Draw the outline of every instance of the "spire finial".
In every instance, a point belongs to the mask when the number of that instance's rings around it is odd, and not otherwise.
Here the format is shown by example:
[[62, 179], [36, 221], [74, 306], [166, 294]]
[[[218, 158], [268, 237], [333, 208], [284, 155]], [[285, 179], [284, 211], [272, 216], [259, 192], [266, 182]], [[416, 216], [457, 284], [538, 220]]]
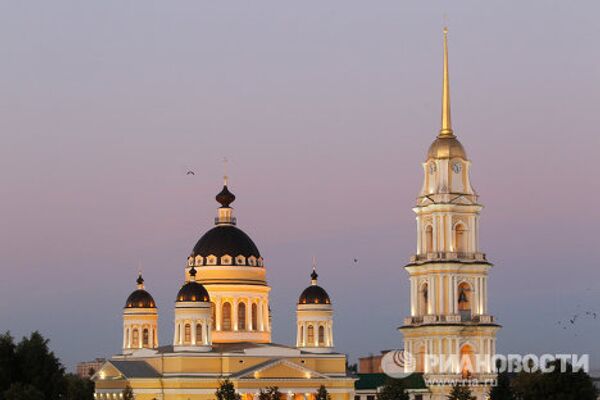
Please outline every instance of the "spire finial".
[[224, 186], [227, 186], [228, 184], [228, 177], [227, 173], [228, 161], [227, 157], [224, 157], [223, 161], [224, 175]]
[[317, 283], [318, 275], [316, 271], [316, 258], [317, 257], [313, 256], [312, 262], [312, 266], [311, 281], [312, 285], [316, 285]]
[[443, 65], [443, 83], [442, 104], [441, 127], [438, 137], [454, 137], [451, 122], [450, 95], [449, 79], [448, 56], [448, 45], [447, 38], [448, 30], [447, 26], [444, 26], [443, 31], [443, 46], [444, 50]]
[[195, 281], [195, 279], [197, 271], [193, 265], [192, 267], [189, 271], [189, 274], [191, 281]]
[[138, 277], [136, 281], [138, 290], [139, 289], [144, 289], [144, 280], [142, 276], [141, 267], [138, 272]]

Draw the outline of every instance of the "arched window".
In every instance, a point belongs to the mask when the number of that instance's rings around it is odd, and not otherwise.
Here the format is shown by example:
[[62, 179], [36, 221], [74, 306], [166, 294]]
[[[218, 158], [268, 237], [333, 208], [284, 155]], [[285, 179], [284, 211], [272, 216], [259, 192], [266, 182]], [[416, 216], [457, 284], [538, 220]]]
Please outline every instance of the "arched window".
[[203, 343], [202, 334], [202, 325], [198, 323], [197, 325], [196, 323], [196, 331], [195, 340], [196, 344], [201, 344]]
[[254, 330], [258, 330], [258, 308], [256, 303], [252, 303], [251, 309], [251, 313], [252, 329]]
[[425, 234], [425, 245], [426, 253], [430, 253], [433, 252], [433, 228], [430, 224], [426, 227]]
[[314, 328], [313, 325], [308, 325], [307, 330], [307, 346], [311, 346], [315, 344]]
[[428, 314], [428, 305], [429, 301], [428, 284], [424, 283], [421, 288], [419, 298], [419, 315], [423, 316]]
[[471, 376], [475, 369], [475, 361], [474, 350], [470, 345], [466, 344], [460, 349], [460, 367], [461, 373], [463, 378], [467, 379]]
[[472, 291], [470, 286], [467, 282], [462, 282], [458, 287], [458, 300], [457, 298], [458, 305], [458, 309], [461, 316], [461, 319], [465, 320], [469, 320], [471, 317], [471, 313], [472, 303], [471, 305]]
[[325, 344], [325, 330], [324, 326], [319, 326], [318, 331], [318, 341], [320, 346], [324, 346]]
[[149, 333], [148, 329], [143, 329], [142, 334], [142, 346], [144, 347], [148, 347], [149, 343]]
[[132, 334], [132, 347], [136, 348], [139, 347], [139, 333], [138, 329], [133, 329]]
[[189, 324], [185, 324], [184, 331], [184, 343], [187, 344], [191, 344], [191, 325]]
[[467, 231], [465, 225], [459, 222], [455, 227], [454, 232], [454, 248], [455, 252], [463, 253], [467, 251]]
[[426, 347], [422, 344], [418, 349], [416, 356], [416, 367], [415, 372], [417, 372], [421, 373], [425, 372], [425, 365]]
[[243, 301], [238, 304], [238, 330], [246, 330], [246, 305]]
[[231, 305], [229, 302], [225, 302], [222, 306], [222, 325], [221, 327], [223, 331], [229, 331], [232, 329], [231, 318]]
[[304, 327], [302, 324], [300, 327], [300, 332], [299, 341], [302, 346], [304, 346], [307, 344], [305, 343], [304, 342]]

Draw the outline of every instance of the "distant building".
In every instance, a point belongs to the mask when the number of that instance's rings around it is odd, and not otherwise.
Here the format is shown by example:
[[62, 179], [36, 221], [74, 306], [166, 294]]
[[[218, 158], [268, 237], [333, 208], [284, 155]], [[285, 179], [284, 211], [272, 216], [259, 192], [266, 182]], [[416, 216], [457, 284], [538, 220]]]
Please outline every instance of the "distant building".
[[95, 372], [99, 370], [102, 365], [107, 360], [104, 358], [97, 358], [92, 361], [79, 362], [76, 366], [76, 374], [82, 378], [91, 377]]
[[359, 357], [358, 374], [364, 374], [383, 373], [381, 366], [381, 361], [384, 355], [391, 350], [384, 350], [378, 355], [374, 355], [372, 354], [366, 357]]

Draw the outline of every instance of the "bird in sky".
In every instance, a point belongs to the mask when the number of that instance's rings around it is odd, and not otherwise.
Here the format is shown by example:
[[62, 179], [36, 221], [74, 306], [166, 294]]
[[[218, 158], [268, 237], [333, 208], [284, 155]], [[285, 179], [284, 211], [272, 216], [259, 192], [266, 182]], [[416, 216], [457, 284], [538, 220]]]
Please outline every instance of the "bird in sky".
[[186, 173], [186, 175], [195, 175], [195, 172], [191, 170], [188, 170]]

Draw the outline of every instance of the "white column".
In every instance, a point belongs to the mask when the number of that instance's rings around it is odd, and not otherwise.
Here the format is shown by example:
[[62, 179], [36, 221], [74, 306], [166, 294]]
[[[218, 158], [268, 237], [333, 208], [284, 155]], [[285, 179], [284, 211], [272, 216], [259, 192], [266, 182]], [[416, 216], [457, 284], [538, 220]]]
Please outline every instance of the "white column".
[[204, 330], [205, 334], [204, 338], [206, 346], [207, 345], [211, 345], [212, 343], [212, 330], [210, 326], [210, 321], [207, 320], [206, 324], [204, 326]]
[[149, 328], [149, 333], [148, 344], [149, 348], [154, 348], [154, 327], [151, 325]]
[[123, 342], [122, 348], [126, 348], [127, 346], [127, 327], [128, 326], [124, 325], [123, 330], [123, 337], [122, 344]]
[[302, 345], [306, 347], [307, 345], [307, 326], [306, 322], [303, 322], [303, 332]]
[[417, 315], [417, 291], [418, 291], [416, 283], [416, 278], [414, 277], [410, 277], [410, 281], [411, 301], [411, 316], [414, 316], [413, 317]]
[[180, 321], [179, 326], [179, 344], [183, 344], [184, 342], [184, 336], [185, 326], [184, 322]]
[[436, 296], [436, 290], [435, 277], [436, 276], [432, 275], [429, 277], [428, 300], [428, 305], [429, 307], [428, 314], [435, 314], [436, 312], [435, 308]]
[[452, 215], [448, 213], [447, 212], [445, 216], [446, 218], [446, 231], [445, 229], [446, 235], [446, 251], [457, 251], [455, 250], [457, 249], [453, 248], [452, 225]]
[[488, 288], [488, 281], [487, 276], [483, 278], [483, 280], [484, 286], [483, 284], [484, 289], [483, 308], [483, 313], [486, 314], [488, 313], [487, 305], [488, 299], [488, 292], [487, 294]]
[[417, 223], [417, 255], [421, 254], [422, 232], [421, 220], [420, 217], [416, 217]]
[[438, 251], [438, 235], [439, 231], [437, 223], [437, 219], [435, 215], [432, 215], [432, 239], [433, 237], [432, 251], [434, 252]]
[[252, 299], [248, 298], [248, 300], [246, 304], [246, 310], [245, 308], [246, 314], [246, 330], [251, 331], [255, 328], [252, 325], [252, 312], [251, 314], [252, 306]]
[[269, 318], [269, 311], [267, 302], [266, 299], [263, 305], [264, 319], [265, 330], [267, 331], [269, 331], [271, 330]]
[[219, 297], [218, 296], [215, 300], [215, 330], [219, 331], [221, 330], [222, 310], [221, 298]]
[[263, 299], [259, 300], [257, 304], [258, 322], [259, 327], [258, 327], [260, 331], [264, 331], [263, 310]]
[[233, 308], [232, 312], [233, 326], [233, 331], [238, 331], [238, 300], [236, 297], [233, 301], [232, 308]]
[[191, 343], [192, 345], [196, 345], [196, 324], [194, 321], [191, 325]]

